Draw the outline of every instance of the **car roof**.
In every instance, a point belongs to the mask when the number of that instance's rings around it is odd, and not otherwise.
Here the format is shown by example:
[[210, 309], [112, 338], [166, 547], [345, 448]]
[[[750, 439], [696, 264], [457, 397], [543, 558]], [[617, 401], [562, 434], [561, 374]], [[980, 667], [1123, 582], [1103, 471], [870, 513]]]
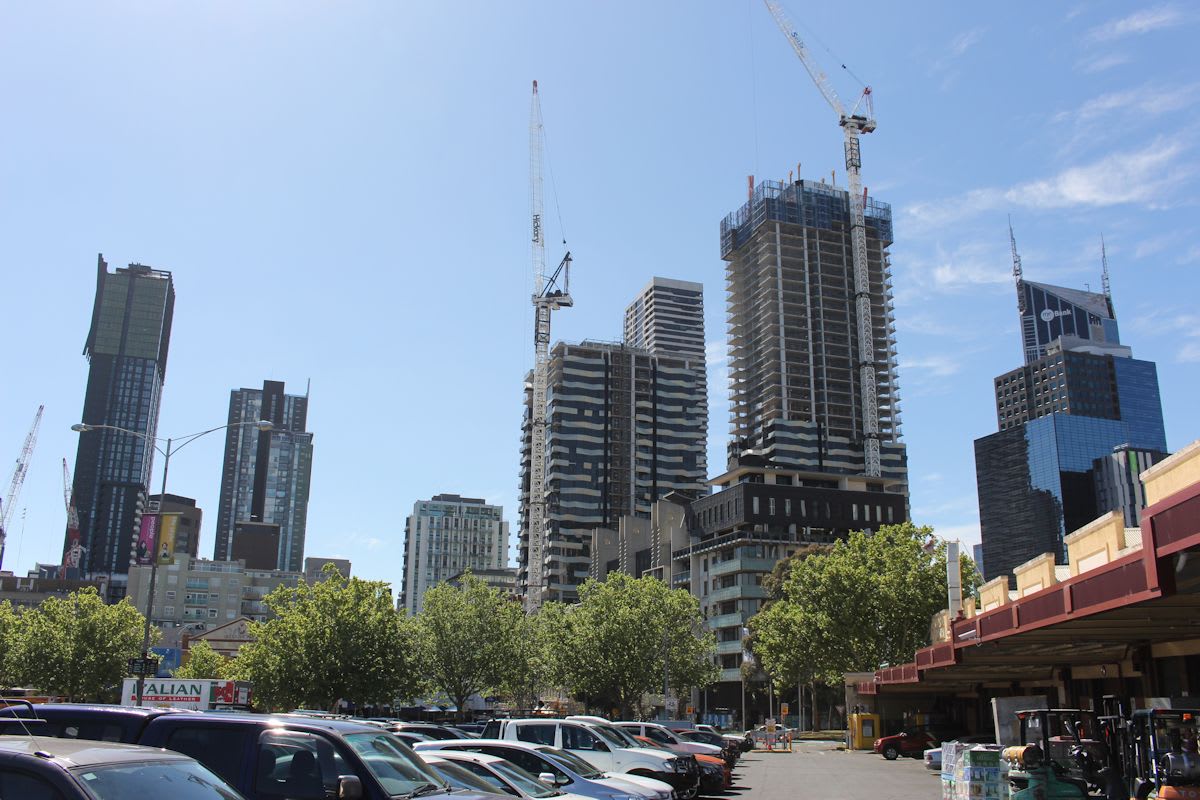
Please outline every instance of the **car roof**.
[[506, 761], [507, 760], [494, 755], [455, 748], [446, 748], [444, 752], [432, 751], [428, 751], [432, 757], [443, 758], [447, 760], [459, 760], [472, 761], [476, 763], [487, 764]]
[[81, 766], [166, 759], [192, 760], [186, 756], [172, 751], [135, 745], [88, 740], [61, 739], [50, 737], [20, 736], [2, 735], [0, 739], [0, 754], [10, 754], [54, 762], [65, 768]]
[[139, 716], [148, 717], [172, 713], [199, 713], [191, 710], [184, 709], [160, 707], [137, 707], [112, 704], [84, 704], [62, 703], [48, 703], [46, 704], [33, 704], [31, 708], [24, 705], [12, 705], [0, 707], [0, 716], [17, 716], [17, 714], [10, 714], [6, 712], [17, 711], [36, 716], [41, 712], [49, 711], [54, 712], [62, 711], [78, 713], [85, 712], [111, 714], [119, 714], [131, 717]]
[[475, 739], [460, 739], [438, 740], [419, 743], [413, 748], [419, 752], [443, 749], [451, 749], [458, 750], [481, 746], [503, 746], [526, 750], [534, 750], [552, 746], [539, 743], [534, 743], [517, 740], [501, 739]]
[[220, 725], [227, 725], [231, 722], [247, 722], [263, 727], [286, 728], [296, 730], [325, 730], [343, 734], [358, 733], [372, 733], [377, 734], [387, 732], [377, 726], [345, 719], [334, 719], [317, 717], [301, 714], [255, 714], [246, 712], [228, 713], [214, 713], [202, 712], [188, 717], [187, 722], [190, 725], [197, 723]]

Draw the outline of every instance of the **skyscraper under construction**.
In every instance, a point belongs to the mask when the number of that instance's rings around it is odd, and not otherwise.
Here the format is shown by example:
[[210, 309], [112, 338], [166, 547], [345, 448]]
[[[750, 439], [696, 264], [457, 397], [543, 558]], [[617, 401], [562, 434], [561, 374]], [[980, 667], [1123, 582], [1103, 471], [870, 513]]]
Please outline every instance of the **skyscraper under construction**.
[[[721, 224], [721, 256], [726, 261], [730, 370], [731, 437], [728, 456], [731, 469], [750, 456], [775, 466], [825, 476], [851, 476], [867, 490], [904, 494], [907, 490], [906, 454], [901, 440], [891, 276], [887, 248], [893, 242], [890, 206], [869, 198], [865, 204], [867, 272], [876, 412], [864, 407], [862, 365], [858, 345], [859, 322], [851, 250], [849, 197], [846, 191], [821, 183], [802, 180], [789, 183], [764, 181], [755, 188], [747, 203]], [[862, 478], [867, 472], [863, 447], [868, 438], [879, 439], [880, 475]], [[876, 413], [876, 425], [864, 425], [867, 413]]]

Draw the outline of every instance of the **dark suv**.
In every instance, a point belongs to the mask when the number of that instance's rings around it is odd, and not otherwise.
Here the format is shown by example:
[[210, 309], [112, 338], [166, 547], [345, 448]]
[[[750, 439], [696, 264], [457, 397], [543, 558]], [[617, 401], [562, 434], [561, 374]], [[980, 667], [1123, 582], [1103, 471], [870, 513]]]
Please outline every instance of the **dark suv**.
[[106, 742], [35, 738], [28, 735], [0, 736], [0, 798], [23, 800], [114, 800], [141, 796], [156, 797], [166, 784], [175, 787], [171, 800], [243, 800], [242, 796], [204, 766], [183, 755], [145, 747]]
[[[3, 710], [9, 715], [19, 715], [34, 735], [57, 735], [73, 738], [106, 738], [168, 749], [193, 757], [240, 791], [248, 800], [324, 800], [328, 798], [378, 800], [402, 796], [446, 795], [452, 790], [407, 745], [379, 727], [343, 720], [291, 715], [267, 715], [163, 711], [113, 706], [51, 705]], [[455, 800], [496, 800], [495, 796], [456, 790]], [[0, 726], [2, 732], [15, 732], [13, 721]]]

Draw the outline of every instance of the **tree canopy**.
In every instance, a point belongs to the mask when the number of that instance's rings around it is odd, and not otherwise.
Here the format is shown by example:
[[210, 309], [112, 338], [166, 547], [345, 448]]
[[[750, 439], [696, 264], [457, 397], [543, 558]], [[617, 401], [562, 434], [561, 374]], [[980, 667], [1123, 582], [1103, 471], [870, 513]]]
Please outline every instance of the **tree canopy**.
[[461, 714], [470, 695], [498, 689], [510, 675], [520, 651], [519, 638], [527, 629], [521, 605], [500, 591], [490, 587], [479, 577], [467, 574], [459, 586], [441, 583], [428, 590], [423, 597], [423, 609], [416, 619], [421, 642], [425, 672], [431, 688], [442, 692], [455, 703]]
[[604, 582], [587, 580], [579, 589], [580, 601], [577, 605], [546, 604], [541, 611], [550, 677], [592, 707], [606, 709], [616, 707], [623, 716], [629, 713], [645, 693], [662, 691], [664, 677], [677, 695], [688, 689], [708, 685], [720, 675], [713, 661], [716, 645], [714, 635], [704, 632], [698, 601], [687, 590], [673, 589], [653, 577], [635, 578], [622, 573], [611, 573]]
[[[907, 523], [885, 526], [873, 533], [854, 532], [827, 551], [811, 553], [792, 562], [778, 584], [778, 597], [750, 620], [751, 644], [765, 671], [778, 681], [793, 682], [798, 679], [837, 682], [847, 671], [864, 671], [911, 661], [917, 649], [928, 644], [931, 617], [946, 606], [946, 547], [943, 541], [932, 539], [933, 529]], [[971, 559], [962, 557], [964, 595], [973, 591], [980, 581]]]
[[279, 586], [264, 599], [275, 618], [251, 626], [253, 640], [242, 647], [232, 667], [232, 677], [253, 681], [256, 700], [271, 708], [307, 707], [333, 709], [340, 699], [360, 703], [386, 703], [414, 694], [419, 684], [419, 670], [416, 665], [416, 639], [410, 623], [392, 607], [391, 593], [387, 583], [343, 577], [332, 565], [325, 565], [323, 580], [312, 585], [302, 583], [294, 588]]
[[125, 674], [129, 660], [141, 655], [145, 617], [127, 600], [107, 606], [92, 586], [63, 597], [50, 596], [37, 607], [17, 614], [0, 610], [0, 627], [7, 628], [4, 664], [13, 682], [34, 687], [51, 694], [62, 695], [70, 701], [96, 699], [118, 687]]
[[229, 660], [213, 649], [206, 640], [201, 640], [194, 643], [189, 647], [187, 660], [178, 668], [172, 672], [172, 677], [187, 679], [221, 679], [226, 677], [229, 672]]

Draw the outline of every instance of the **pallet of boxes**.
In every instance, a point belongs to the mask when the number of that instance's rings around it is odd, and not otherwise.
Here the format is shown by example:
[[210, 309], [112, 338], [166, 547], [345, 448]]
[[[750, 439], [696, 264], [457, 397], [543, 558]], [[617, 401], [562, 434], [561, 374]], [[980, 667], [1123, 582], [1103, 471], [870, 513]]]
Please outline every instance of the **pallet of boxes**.
[[999, 748], [993, 745], [983, 745], [952, 742], [944, 742], [942, 746], [942, 770], [941, 775], [943, 800], [1006, 800], [1009, 796], [1007, 777], [1002, 767]]

